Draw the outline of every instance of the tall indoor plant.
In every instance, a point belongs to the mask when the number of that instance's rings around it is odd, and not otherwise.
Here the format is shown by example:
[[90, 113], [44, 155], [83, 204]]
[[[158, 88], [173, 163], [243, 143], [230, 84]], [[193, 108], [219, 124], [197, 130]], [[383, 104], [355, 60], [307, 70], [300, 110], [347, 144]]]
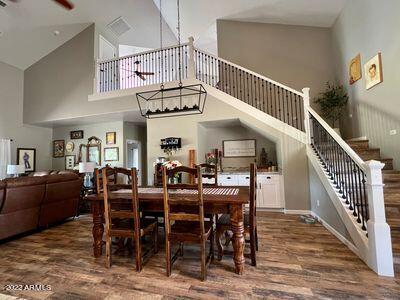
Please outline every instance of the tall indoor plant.
[[337, 122], [338, 122], [342, 114], [347, 103], [349, 98], [347, 93], [342, 85], [337, 85], [326, 82], [326, 90], [320, 94], [321, 95], [314, 100], [319, 105], [321, 113], [324, 118], [332, 127], [340, 136], [339, 128], [334, 126], [338, 126]]

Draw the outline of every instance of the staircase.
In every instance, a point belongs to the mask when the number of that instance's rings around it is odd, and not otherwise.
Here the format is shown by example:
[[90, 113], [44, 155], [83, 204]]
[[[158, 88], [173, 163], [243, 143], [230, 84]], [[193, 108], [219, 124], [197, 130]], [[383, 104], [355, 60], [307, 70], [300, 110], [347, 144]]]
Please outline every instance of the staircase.
[[[189, 81], [193, 84], [206, 86], [208, 92], [228, 104], [251, 115], [255, 119], [281, 132], [283, 136], [295, 138], [306, 146], [308, 158], [316, 171], [355, 245], [357, 254], [379, 275], [393, 276], [392, 244], [390, 238], [390, 229], [386, 221], [382, 182], [382, 174], [386, 183], [385, 194], [387, 198], [386, 213], [393, 228], [392, 236], [395, 241], [395, 252], [400, 253], [398, 242], [400, 223], [396, 216], [399, 212], [400, 180], [400, 172], [393, 171], [393, 162], [389, 159], [380, 159], [380, 149], [369, 148], [368, 141], [351, 142], [352, 149], [309, 105], [309, 89], [305, 88], [300, 92], [264, 76], [208, 53], [194, 47], [193, 38], [189, 38], [189, 43], [151, 51], [106, 61], [96, 63], [95, 91], [109, 97], [115, 93], [119, 95], [134, 95], [144, 88], [159, 90], [159, 85], [166, 83], [176, 87], [178, 78]], [[150, 71], [155, 74], [145, 81], [133, 75], [133, 67], [136, 61], [140, 61], [141, 70], [145, 72]], [[172, 113], [162, 100], [160, 103], [154, 102], [158, 111]], [[180, 107], [176, 106], [178, 111], [185, 108], [181, 102]], [[386, 164], [382, 173], [382, 165], [379, 160]], [[125, 89], [128, 93], [118, 93]]]
[[383, 174], [384, 191], [385, 207], [386, 219], [391, 228], [392, 242], [394, 260], [395, 264], [400, 264], [400, 171], [393, 169], [393, 158], [382, 158], [380, 152], [380, 148], [369, 148], [369, 140], [348, 140], [347, 143], [364, 161], [372, 159], [380, 161], [385, 164], [382, 172]]

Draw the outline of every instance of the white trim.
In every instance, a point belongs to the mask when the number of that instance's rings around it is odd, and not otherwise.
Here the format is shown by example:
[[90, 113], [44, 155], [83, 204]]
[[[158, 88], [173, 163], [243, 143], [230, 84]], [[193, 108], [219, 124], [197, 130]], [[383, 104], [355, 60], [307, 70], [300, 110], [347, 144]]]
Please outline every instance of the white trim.
[[311, 211], [309, 210], [293, 210], [285, 209], [282, 211], [286, 214], [301, 215], [311, 215]]
[[358, 249], [356, 247], [352, 242], [347, 239], [340, 233], [335, 229], [326, 221], [316, 214], [315, 212], [311, 211], [311, 215], [318, 220], [319, 224], [320, 223], [330, 232], [339, 240], [344, 244], [354, 253], [358, 256], [360, 256], [359, 253]]
[[[98, 51], [99, 59], [101, 58], [103, 53], [102, 42], [103, 42], [112, 48], [113, 48], [114, 52], [114, 59], [111, 60], [115, 60], [115, 59], [117, 55], [117, 50], [116, 46], [109, 41], [103, 36], [100, 33], [99, 35]], [[107, 61], [109, 60], [104, 60]]]
[[125, 167], [128, 168], [128, 162], [129, 158], [128, 147], [129, 144], [137, 144], [138, 146], [138, 176], [139, 180], [138, 181], [138, 185], [141, 186], [142, 184], [142, 176], [143, 172], [142, 163], [142, 145], [141, 141], [137, 140], [126, 139], [125, 143], [126, 159]]

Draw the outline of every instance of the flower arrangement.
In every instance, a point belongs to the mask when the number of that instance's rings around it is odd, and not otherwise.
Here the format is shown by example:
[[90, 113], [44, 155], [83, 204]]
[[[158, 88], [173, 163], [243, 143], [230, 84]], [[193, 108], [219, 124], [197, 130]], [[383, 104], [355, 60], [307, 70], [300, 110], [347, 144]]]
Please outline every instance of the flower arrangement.
[[211, 152], [210, 152], [206, 154], [206, 163], [208, 164], [215, 165], [217, 161], [217, 159], [215, 155], [215, 153]]

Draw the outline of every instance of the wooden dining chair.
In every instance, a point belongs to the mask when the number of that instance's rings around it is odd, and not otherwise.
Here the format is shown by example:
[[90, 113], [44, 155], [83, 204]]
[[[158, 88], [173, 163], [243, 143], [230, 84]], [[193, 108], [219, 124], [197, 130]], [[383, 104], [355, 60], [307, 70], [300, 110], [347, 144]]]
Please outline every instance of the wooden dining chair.
[[[214, 248], [213, 244], [214, 232], [212, 221], [204, 221], [204, 214], [203, 191], [201, 171], [201, 167], [191, 168], [182, 166], [171, 170], [167, 170], [163, 168], [164, 211], [165, 229], [166, 263], [166, 270], [167, 276], [171, 276], [172, 265], [179, 256], [183, 256], [184, 247], [184, 243], [198, 244], [200, 246], [201, 260], [201, 280], [204, 281], [207, 276], [206, 268], [214, 257]], [[182, 174], [182, 179], [191, 175], [198, 178], [197, 184], [168, 184], [168, 179], [178, 173]], [[174, 243], [180, 243], [178, 248], [172, 256], [172, 247]], [[210, 250], [206, 258], [206, 241], [210, 240]]]
[[[146, 259], [151, 252], [157, 253], [158, 249], [158, 230], [157, 221], [150, 219], [140, 219], [138, 195], [137, 180], [137, 172], [135, 168], [129, 170], [121, 168], [114, 168], [115, 178], [122, 177], [130, 178], [131, 184], [125, 184], [111, 183], [108, 174], [112, 173], [109, 166], [102, 170], [104, 197], [104, 207], [106, 246], [106, 265], [109, 269], [111, 265], [111, 257], [112, 237], [127, 238], [131, 238], [135, 245], [135, 250], [136, 270], [140, 272], [142, 269], [143, 256]], [[153, 246], [142, 256], [142, 237], [147, 235], [152, 235]], [[131, 194], [131, 201], [124, 200], [115, 193], [118, 191]]]
[[[203, 186], [209, 186], [214, 187], [218, 186], [218, 176], [217, 167], [218, 166], [214, 165], [204, 163], [202, 164], [196, 165], [199, 166], [201, 168], [203, 181]], [[205, 183], [204, 180], [205, 179], [212, 179], [212, 182], [208, 183], [209, 182]]]
[[[249, 204], [249, 211], [244, 213], [244, 224], [245, 234], [249, 236], [249, 239], [245, 241], [250, 244], [250, 252], [251, 264], [256, 267], [256, 251], [258, 251], [258, 242], [257, 229], [256, 214], [257, 174], [257, 170], [256, 166], [253, 162], [250, 166], [250, 175]], [[218, 260], [221, 260], [224, 254], [224, 250], [220, 239], [223, 234], [231, 230], [230, 218], [230, 214], [224, 214], [217, 219], [216, 237], [216, 241], [218, 249]]]
[[108, 166], [107, 167], [101, 168], [96, 168], [94, 174], [95, 182], [96, 186], [96, 193], [99, 195], [103, 193], [103, 172], [102, 174], [103, 169], [106, 169], [106, 175], [108, 179], [108, 184], [113, 183], [113, 184], [117, 183], [117, 176], [114, 169]]

